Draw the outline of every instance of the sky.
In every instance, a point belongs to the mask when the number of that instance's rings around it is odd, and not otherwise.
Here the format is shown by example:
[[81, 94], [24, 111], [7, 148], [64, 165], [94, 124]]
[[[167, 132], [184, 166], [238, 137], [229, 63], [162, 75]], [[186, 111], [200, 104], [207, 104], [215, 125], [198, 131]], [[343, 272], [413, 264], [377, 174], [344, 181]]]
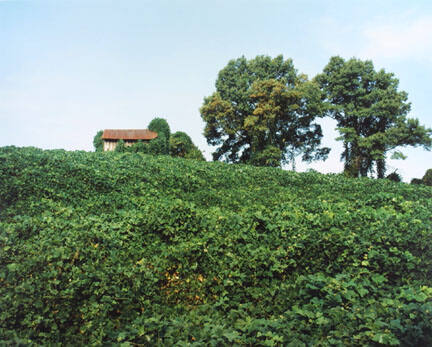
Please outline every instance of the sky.
[[[292, 59], [297, 70], [312, 78], [323, 70], [331, 56], [339, 55], [346, 59], [353, 57], [372, 60], [376, 69], [383, 69], [394, 74], [400, 80], [399, 89], [407, 92], [412, 106], [409, 116], [420, 120], [421, 124], [432, 128], [431, 100], [432, 96], [432, 1], [367, 0], [349, 1], [324, 0], [320, 1], [245, 0], [217, 1], [198, 0], [122, 1], [110, 0], [0, 0], [0, 146], [33, 146], [45, 149], [93, 150], [92, 140], [98, 130], [114, 128], [145, 128], [154, 117], [162, 117], [168, 121], [172, 131], [186, 131], [209, 160], [215, 148], [209, 147], [203, 134], [204, 125], [199, 110], [205, 97], [213, 93], [218, 72], [231, 60], [242, 56], [251, 59], [259, 55], [282, 56]], [[396, 170], [407, 183], [414, 177], [421, 178], [432, 165], [432, 153], [420, 148], [402, 148], [407, 160], [388, 160], [388, 173]], [[340, 173], [344, 167], [339, 158], [343, 147], [334, 139], [338, 136], [335, 121], [323, 118], [323, 145], [333, 148], [328, 159], [310, 164], [297, 163], [297, 170], [302, 171], [312, 168], [323, 173]]]

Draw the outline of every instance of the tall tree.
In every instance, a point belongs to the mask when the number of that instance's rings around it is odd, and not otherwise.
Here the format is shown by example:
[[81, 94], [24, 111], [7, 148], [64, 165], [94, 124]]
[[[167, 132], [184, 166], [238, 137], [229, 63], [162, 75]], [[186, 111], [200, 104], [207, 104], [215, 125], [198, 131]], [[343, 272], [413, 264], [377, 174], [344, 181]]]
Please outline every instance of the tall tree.
[[392, 73], [387, 73], [383, 70], [375, 71], [372, 61], [363, 61], [353, 58], [346, 61], [340, 57], [332, 57], [322, 73], [315, 78], [325, 94], [326, 101], [329, 103], [328, 114], [337, 121], [339, 131], [341, 136], [337, 139], [343, 141], [344, 147], [342, 158], [345, 162], [345, 172], [352, 177], [366, 176], [376, 168], [377, 178], [384, 178], [386, 169], [385, 163], [388, 152], [393, 151], [392, 159], [404, 158], [403, 154], [395, 149], [401, 146], [422, 146], [429, 150], [432, 144], [432, 130], [420, 125], [418, 119], [408, 119], [407, 115], [410, 110], [410, 104], [407, 100], [407, 92], [397, 90], [399, 82]]
[[322, 135], [321, 127], [314, 122], [316, 116], [324, 113], [320, 88], [313, 82], [308, 82], [306, 76], [298, 74], [290, 59], [284, 60], [282, 55], [273, 59], [267, 56], [258, 56], [250, 61], [243, 57], [230, 61], [227, 66], [220, 71], [216, 83], [216, 92], [206, 98], [200, 110], [202, 118], [206, 123], [204, 134], [209, 144], [217, 147], [212, 159], [236, 163], [251, 163], [256, 165], [275, 166], [292, 161], [298, 153], [303, 154], [303, 159], [308, 161], [316, 159], [326, 158], [329, 148], [319, 148]]

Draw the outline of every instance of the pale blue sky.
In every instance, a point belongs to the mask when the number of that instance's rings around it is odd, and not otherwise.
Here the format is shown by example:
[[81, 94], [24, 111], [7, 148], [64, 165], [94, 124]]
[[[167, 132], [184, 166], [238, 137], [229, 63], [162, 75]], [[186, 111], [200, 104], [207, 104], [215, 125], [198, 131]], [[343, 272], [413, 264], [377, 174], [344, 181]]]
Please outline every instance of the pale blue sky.
[[[30, 0], [0, 0], [0, 145], [33, 146], [49, 149], [54, 148], [92, 150], [92, 138], [100, 128], [145, 128], [155, 116], [167, 118], [173, 132], [181, 129], [188, 133], [209, 159], [213, 149], [208, 147], [202, 134], [204, 125], [198, 112], [204, 98], [213, 92], [218, 71], [231, 59], [245, 55], [248, 59], [260, 54], [274, 56], [280, 54], [293, 59], [296, 68], [312, 77], [321, 71], [332, 55], [372, 59], [377, 69], [382, 68], [394, 73], [400, 81], [400, 89], [408, 92], [412, 107], [411, 115], [432, 128], [431, 102], [432, 94], [432, 1], [284, 1], [280, 0], [254, 1], [190, 1]], [[408, 160], [389, 161], [389, 173], [396, 168], [407, 182], [414, 177], [421, 177], [427, 169], [432, 167], [432, 153], [418, 148], [405, 150]], [[342, 165], [339, 160], [341, 146], [333, 140], [336, 136], [334, 121], [323, 121], [325, 137], [323, 143], [333, 148], [330, 158], [325, 162], [318, 162], [308, 166], [298, 164], [300, 170], [312, 167], [322, 172], [341, 172]]]

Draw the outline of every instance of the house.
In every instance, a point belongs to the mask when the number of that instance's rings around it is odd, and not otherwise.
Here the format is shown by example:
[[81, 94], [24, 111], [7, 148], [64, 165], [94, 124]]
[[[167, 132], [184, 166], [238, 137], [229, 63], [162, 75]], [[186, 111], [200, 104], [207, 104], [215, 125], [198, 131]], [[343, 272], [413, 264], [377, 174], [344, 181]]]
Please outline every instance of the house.
[[125, 146], [131, 146], [139, 140], [146, 142], [156, 138], [158, 135], [157, 133], [147, 129], [105, 129], [102, 134], [103, 146], [103, 151], [113, 151], [116, 147], [119, 140], [123, 140], [125, 142]]

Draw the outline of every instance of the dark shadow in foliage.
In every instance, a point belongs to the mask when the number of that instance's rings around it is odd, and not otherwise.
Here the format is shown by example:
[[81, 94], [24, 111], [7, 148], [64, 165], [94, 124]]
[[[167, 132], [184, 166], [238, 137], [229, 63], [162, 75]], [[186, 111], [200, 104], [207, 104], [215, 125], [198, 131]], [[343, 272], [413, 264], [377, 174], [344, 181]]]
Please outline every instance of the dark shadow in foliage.
[[401, 182], [402, 180], [402, 178], [400, 174], [399, 174], [395, 171], [390, 174], [388, 175], [387, 176], [386, 178], [395, 182]]
[[432, 169], [428, 169], [422, 179], [417, 178], [413, 178], [411, 181], [411, 184], [415, 184], [422, 185], [432, 186]]
[[432, 169], [428, 169], [422, 179], [423, 183], [424, 184], [428, 186], [432, 186]]
[[412, 184], [416, 184], [419, 185], [423, 184], [423, 180], [418, 178], [413, 178], [410, 183]]

